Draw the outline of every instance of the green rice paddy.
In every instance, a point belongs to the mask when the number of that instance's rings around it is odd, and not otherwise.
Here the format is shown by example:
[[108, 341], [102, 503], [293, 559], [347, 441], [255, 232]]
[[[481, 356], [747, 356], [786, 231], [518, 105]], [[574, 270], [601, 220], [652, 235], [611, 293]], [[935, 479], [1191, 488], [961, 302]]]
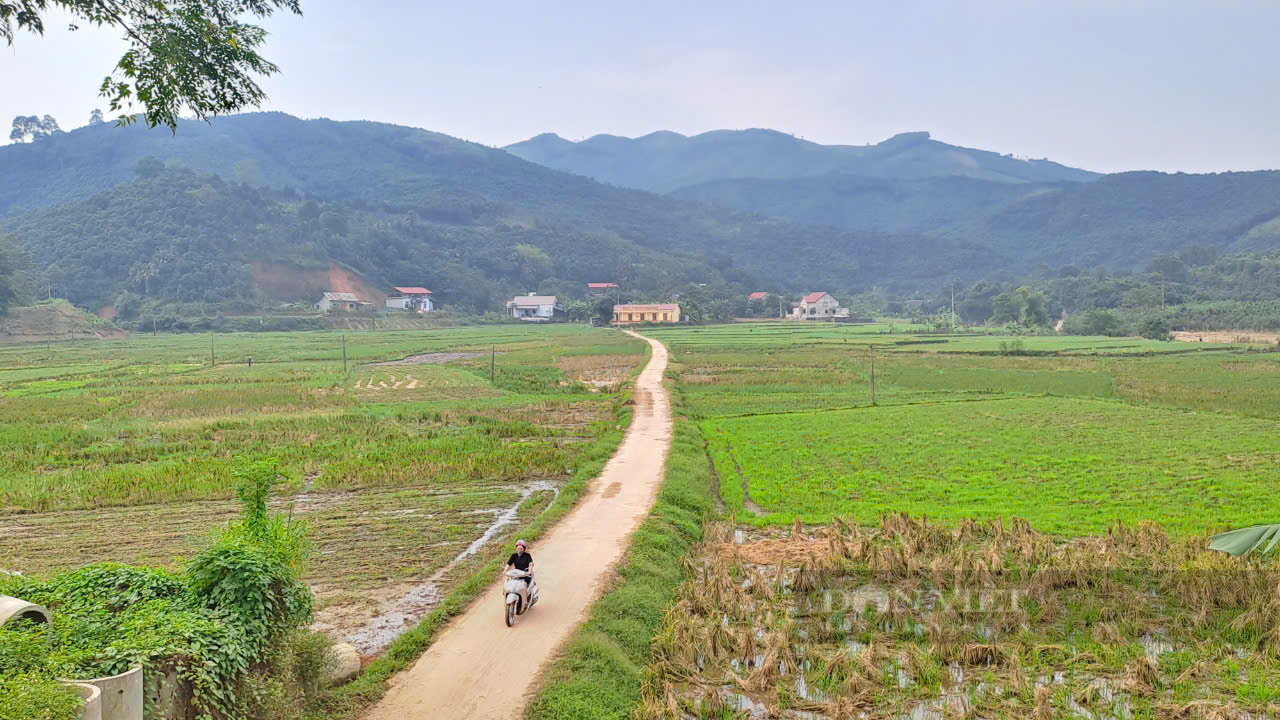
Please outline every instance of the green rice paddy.
[[827, 521], [839, 516], [872, 523], [883, 512], [906, 511], [954, 522], [963, 518], [1024, 517], [1040, 532], [1088, 536], [1116, 522], [1156, 521], [1177, 536], [1275, 519], [1273, 499], [1280, 485], [1272, 470], [1280, 456], [1280, 354], [1240, 345], [1211, 345], [1114, 338], [905, 335], [891, 324], [842, 326], [819, 323], [775, 323], [654, 330], [673, 349], [674, 369], [689, 412], [699, 418], [717, 472], [723, 501], [743, 520], [760, 525]]

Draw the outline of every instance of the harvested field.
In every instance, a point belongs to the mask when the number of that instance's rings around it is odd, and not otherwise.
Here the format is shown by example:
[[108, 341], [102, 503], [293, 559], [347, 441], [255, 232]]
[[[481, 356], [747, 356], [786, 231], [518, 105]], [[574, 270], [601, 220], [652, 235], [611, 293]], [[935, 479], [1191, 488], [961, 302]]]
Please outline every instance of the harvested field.
[[876, 527], [844, 524], [763, 531], [716, 524], [691, 560], [691, 575], [657, 635], [639, 718], [1034, 718], [1211, 718], [1258, 720], [1280, 716], [1280, 603], [1257, 601], [1274, 595], [1280, 572], [1274, 561], [1241, 561], [1205, 550], [1203, 539], [1173, 540], [1154, 525], [1111, 527], [1105, 535], [1068, 539], [1037, 533], [1025, 521], [969, 523], [950, 528], [902, 515], [886, 515]]
[[626, 355], [573, 355], [560, 358], [555, 365], [573, 380], [588, 385], [596, 391], [615, 389], [635, 368], [634, 359]]
[[1280, 334], [1273, 331], [1239, 330], [1229, 330], [1225, 331], [1176, 331], [1172, 333], [1174, 340], [1186, 342], [1271, 344], [1280, 343]]

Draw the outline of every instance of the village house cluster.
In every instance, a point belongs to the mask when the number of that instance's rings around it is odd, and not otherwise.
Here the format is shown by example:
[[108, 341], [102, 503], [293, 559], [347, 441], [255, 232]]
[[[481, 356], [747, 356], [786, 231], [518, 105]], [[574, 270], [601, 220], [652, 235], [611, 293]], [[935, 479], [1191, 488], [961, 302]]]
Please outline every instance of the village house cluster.
[[[511, 318], [528, 322], [550, 322], [566, 320], [566, 314], [561, 307], [557, 296], [531, 293], [514, 297], [505, 304]], [[674, 303], [646, 304], [619, 304], [613, 306], [611, 323], [619, 325], [645, 323], [679, 323], [683, 318], [679, 304]], [[593, 282], [585, 284], [587, 297], [606, 297], [612, 294], [616, 297], [620, 288], [615, 282]]]
[[[427, 313], [435, 309], [432, 299], [433, 291], [417, 286], [395, 286], [382, 297], [383, 309], [422, 313]], [[314, 305], [315, 309], [325, 312], [370, 312], [378, 305], [374, 302], [367, 300], [352, 292], [325, 291]]]
[[[380, 305], [385, 310], [425, 313], [435, 310], [432, 291], [422, 286], [393, 286], [377, 300], [367, 299], [354, 292], [340, 291], [325, 291], [314, 305], [315, 309], [325, 312], [369, 312]], [[533, 292], [513, 297], [506, 304], [507, 314], [514, 319], [527, 322], [553, 322], [566, 320], [567, 316], [556, 295], [542, 295]], [[616, 303], [612, 309], [611, 324], [620, 325], [647, 323], [678, 323], [686, 320], [678, 303], [658, 303], [650, 304]], [[781, 299], [778, 310], [779, 316], [795, 320], [833, 320], [850, 318], [850, 312], [826, 291], [818, 291], [805, 294], [799, 302], [790, 304], [790, 313], [784, 313]], [[592, 282], [586, 284], [586, 295], [591, 298], [620, 297], [620, 285], [610, 282]], [[749, 302], [767, 302], [771, 293], [758, 291], [747, 295]]]

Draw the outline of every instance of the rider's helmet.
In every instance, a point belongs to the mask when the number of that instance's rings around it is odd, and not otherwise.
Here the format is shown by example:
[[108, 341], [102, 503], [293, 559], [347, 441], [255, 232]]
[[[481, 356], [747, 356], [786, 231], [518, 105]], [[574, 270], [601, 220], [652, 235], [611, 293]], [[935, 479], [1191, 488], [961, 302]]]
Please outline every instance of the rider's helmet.
[[515, 545], [519, 548], [525, 548], [527, 547], [525, 541], [522, 539], [516, 541]]

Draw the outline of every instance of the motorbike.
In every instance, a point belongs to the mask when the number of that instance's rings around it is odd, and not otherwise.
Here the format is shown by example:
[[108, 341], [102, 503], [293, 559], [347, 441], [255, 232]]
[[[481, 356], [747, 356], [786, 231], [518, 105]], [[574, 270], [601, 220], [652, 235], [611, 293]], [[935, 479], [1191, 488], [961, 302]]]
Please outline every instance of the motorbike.
[[535, 581], [526, 584], [522, 578], [533, 577], [531, 573], [512, 568], [504, 573], [506, 579], [504, 583], [505, 613], [505, 620], [508, 627], [513, 626], [517, 615], [522, 615], [530, 608], [537, 603], [539, 590]]

